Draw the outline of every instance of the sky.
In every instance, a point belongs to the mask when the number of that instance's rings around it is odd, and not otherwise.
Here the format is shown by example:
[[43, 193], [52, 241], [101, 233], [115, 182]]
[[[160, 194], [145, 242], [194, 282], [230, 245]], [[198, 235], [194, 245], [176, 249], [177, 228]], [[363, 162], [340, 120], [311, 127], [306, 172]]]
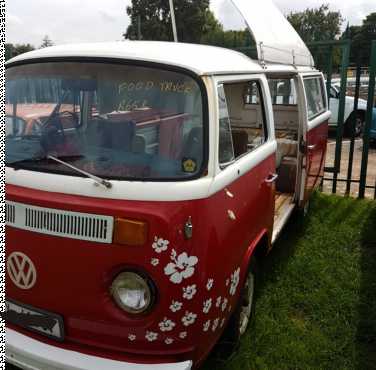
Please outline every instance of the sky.
[[[126, 12], [126, 6], [130, 4], [131, 0], [61, 0], [57, 1], [45, 0], [7, 0], [6, 7], [6, 41], [12, 43], [30, 43], [36, 47], [40, 46], [45, 35], [49, 36], [55, 44], [82, 42], [89, 42], [121, 40], [129, 22]], [[309, 7], [317, 7], [324, 3], [329, 3], [332, 10], [340, 10], [345, 19], [344, 28], [348, 22], [352, 25], [360, 25], [367, 14], [376, 11], [376, 0], [274, 0], [276, 4], [284, 14], [294, 11], [299, 11]], [[224, 23], [226, 28], [232, 28], [238, 24], [233, 14], [228, 11], [228, 0], [211, 0], [213, 10], [219, 19]]]

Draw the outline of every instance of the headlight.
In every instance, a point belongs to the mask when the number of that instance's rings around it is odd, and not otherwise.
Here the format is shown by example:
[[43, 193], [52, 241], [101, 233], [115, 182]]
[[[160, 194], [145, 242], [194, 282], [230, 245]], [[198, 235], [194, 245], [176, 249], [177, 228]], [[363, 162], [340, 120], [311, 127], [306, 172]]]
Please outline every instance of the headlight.
[[148, 310], [152, 304], [153, 298], [152, 292], [149, 283], [145, 278], [138, 274], [133, 272], [121, 272], [113, 282], [111, 288], [111, 292], [117, 304], [124, 310], [129, 313], [136, 314], [142, 313]]

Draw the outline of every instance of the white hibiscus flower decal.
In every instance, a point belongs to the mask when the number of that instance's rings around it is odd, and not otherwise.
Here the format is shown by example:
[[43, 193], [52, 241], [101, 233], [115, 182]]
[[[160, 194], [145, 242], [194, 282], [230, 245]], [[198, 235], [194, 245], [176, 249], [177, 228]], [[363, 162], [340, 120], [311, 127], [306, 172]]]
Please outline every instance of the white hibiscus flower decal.
[[224, 325], [226, 320], [225, 319], [224, 317], [221, 321], [220, 327], [221, 329]]
[[136, 339], [136, 335], [132, 334], [130, 334], [129, 333], [128, 338], [130, 341], [135, 341]]
[[203, 324], [203, 331], [206, 332], [209, 330], [211, 323], [211, 321], [209, 320], [207, 321]]
[[239, 268], [232, 274], [231, 275], [231, 281], [230, 288], [229, 292], [231, 296], [235, 295], [236, 291], [237, 288], [240, 280], [240, 268]]
[[169, 241], [161, 238], [155, 237], [154, 240], [154, 244], [153, 242], [152, 247], [155, 251], [155, 252], [159, 254], [167, 250], [168, 249]]
[[208, 279], [207, 286], [206, 284], [206, 288], [209, 292], [212, 288], [214, 283], [214, 279]]
[[219, 322], [219, 318], [217, 318], [213, 321], [212, 330], [214, 332], [215, 332], [218, 326]]
[[175, 341], [171, 338], [166, 338], [165, 341], [166, 344], [169, 345], [173, 343]]
[[197, 293], [196, 284], [189, 286], [183, 288], [183, 298], [188, 300], [192, 300], [196, 293]]
[[224, 312], [226, 308], [228, 303], [228, 299], [226, 298], [224, 298], [222, 304], [221, 308], [222, 312]]
[[177, 312], [177, 311], [181, 310], [181, 309], [183, 305], [181, 302], [175, 301], [173, 300], [170, 306], [170, 310], [173, 312]]
[[158, 266], [159, 262], [159, 259], [157, 258], [152, 258], [151, 261], [151, 265], [155, 267]]
[[222, 300], [221, 296], [219, 296], [216, 301], [216, 307], [219, 308], [221, 304], [221, 300]]
[[158, 336], [158, 333], [147, 331], [145, 337], [149, 342], [153, 342], [153, 341], [157, 340]]
[[212, 300], [211, 298], [209, 299], [205, 301], [204, 300], [203, 307], [203, 313], [208, 314], [212, 306]]
[[180, 333], [179, 334], [179, 338], [181, 339], [185, 339], [187, 336], [187, 332], [185, 331]]
[[172, 331], [176, 324], [171, 320], [166, 318], [164, 318], [162, 322], [159, 323], [159, 327], [162, 332]]
[[197, 315], [197, 314], [190, 312], [186, 311], [185, 315], [182, 319], [181, 322], [182, 320], [183, 325], [187, 327], [188, 326], [192, 325], [196, 321]]
[[198, 263], [198, 258], [195, 256], [190, 256], [185, 252], [184, 252], [178, 256], [175, 250], [173, 248], [171, 255], [171, 260], [174, 262], [170, 262], [165, 268], [164, 271], [166, 275], [170, 276], [170, 281], [175, 284], [179, 284], [185, 279], [187, 279], [194, 275], [195, 270], [194, 266]]

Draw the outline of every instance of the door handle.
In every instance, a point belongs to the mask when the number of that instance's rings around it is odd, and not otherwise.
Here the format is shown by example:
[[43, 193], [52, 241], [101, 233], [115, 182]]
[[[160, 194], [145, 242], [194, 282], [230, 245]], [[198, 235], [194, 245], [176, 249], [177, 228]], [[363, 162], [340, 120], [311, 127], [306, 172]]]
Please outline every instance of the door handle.
[[265, 178], [265, 182], [268, 184], [274, 183], [278, 178], [280, 176], [277, 174], [271, 174], [266, 180]]
[[316, 145], [309, 145], [308, 148], [308, 150], [314, 150], [316, 147]]

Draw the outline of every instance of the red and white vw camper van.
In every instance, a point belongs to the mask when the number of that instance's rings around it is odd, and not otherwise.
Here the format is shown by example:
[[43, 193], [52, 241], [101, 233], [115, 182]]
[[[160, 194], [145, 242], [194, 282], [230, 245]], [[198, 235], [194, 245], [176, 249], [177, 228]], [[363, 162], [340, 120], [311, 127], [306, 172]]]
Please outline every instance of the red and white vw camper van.
[[184, 370], [199, 367], [226, 329], [236, 339], [245, 332], [252, 311], [256, 256], [267, 253], [295, 208], [305, 206], [313, 189], [321, 183], [325, 155], [329, 114], [323, 76], [314, 67], [311, 54], [292, 28], [271, 3], [236, 0], [235, 4], [245, 17], [258, 46], [258, 61], [237, 52], [201, 45], [153, 42], [125, 42], [51, 47], [25, 54], [10, 61], [6, 67], [6, 361], [24, 369], [117, 370]]

